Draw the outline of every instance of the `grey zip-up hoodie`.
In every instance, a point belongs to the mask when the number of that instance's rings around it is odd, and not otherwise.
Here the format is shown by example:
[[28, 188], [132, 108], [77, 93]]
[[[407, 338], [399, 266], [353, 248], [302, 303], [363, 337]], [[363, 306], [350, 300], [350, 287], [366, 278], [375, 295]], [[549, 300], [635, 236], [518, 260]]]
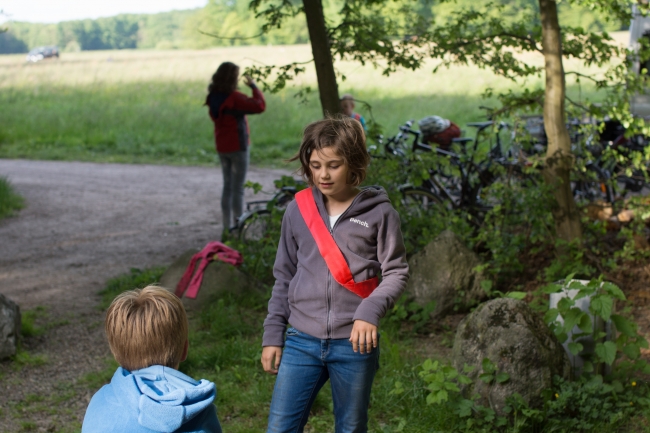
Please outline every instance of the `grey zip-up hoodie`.
[[354, 320], [362, 320], [378, 326], [379, 321], [394, 304], [405, 288], [408, 278], [408, 266], [401, 232], [399, 215], [392, 206], [383, 188], [374, 186], [362, 189], [345, 212], [340, 216], [335, 225], [331, 227], [322, 194], [316, 187], [312, 188], [318, 210], [344, 256], [356, 283], [381, 274], [381, 282], [369, 297], [363, 299], [337, 283], [333, 278], [303, 218], [295, 201], [290, 203], [283, 218], [281, 235], [274, 267], [274, 276], [276, 280], [268, 306], [269, 313], [264, 322], [263, 346], [284, 346], [284, 333], [288, 323], [300, 331], [320, 339], [332, 339], [349, 338]]

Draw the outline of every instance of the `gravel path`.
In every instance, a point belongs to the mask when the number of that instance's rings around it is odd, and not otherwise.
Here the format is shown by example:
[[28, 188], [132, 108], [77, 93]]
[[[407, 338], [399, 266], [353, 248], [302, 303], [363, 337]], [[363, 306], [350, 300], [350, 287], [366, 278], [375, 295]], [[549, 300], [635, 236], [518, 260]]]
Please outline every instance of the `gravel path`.
[[[8, 362], [0, 363], [0, 431], [17, 431], [22, 428], [40, 431], [59, 431], [64, 425], [81, 420], [91, 391], [75, 396], [65, 402], [66, 410], [23, 410], [22, 402], [68, 389], [89, 372], [101, 370], [109, 353], [102, 331], [102, 314], [96, 307], [99, 299], [97, 295], [108, 279], [137, 268], [168, 264], [189, 248], [201, 248], [207, 241], [219, 239], [222, 228], [219, 204], [222, 183], [219, 168], [6, 160], [0, 160], [0, 176], [6, 176], [26, 201], [26, 207], [15, 217], [0, 221], [0, 292], [17, 302], [23, 311], [41, 307], [40, 318], [51, 325], [43, 336], [28, 340], [28, 353], [46, 356], [46, 363], [18, 368]], [[271, 190], [272, 182], [288, 171], [251, 168], [248, 178]]]

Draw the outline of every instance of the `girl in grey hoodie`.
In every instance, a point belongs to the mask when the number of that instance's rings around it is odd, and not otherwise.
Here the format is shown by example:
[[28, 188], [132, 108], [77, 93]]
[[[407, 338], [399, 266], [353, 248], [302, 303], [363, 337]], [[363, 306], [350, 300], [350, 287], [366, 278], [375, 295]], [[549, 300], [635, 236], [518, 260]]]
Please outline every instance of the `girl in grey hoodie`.
[[306, 127], [300, 149], [294, 160], [300, 160], [302, 173], [309, 185], [288, 207], [282, 222], [282, 232], [274, 267], [275, 284], [268, 307], [269, 313], [264, 323], [262, 362], [265, 371], [277, 375], [270, 411], [268, 432], [303, 432], [312, 403], [321, 387], [330, 379], [337, 433], [367, 432], [367, 414], [371, 388], [378, 365], [379, 349], [378, 323], [404, 290], [408, 277], [408, 270], [398, 214], [391, 205], [386, 192], [380, 187], [358, 188], [364, 179], [369, 160], [363, 128], [359, 122], [351, 118], [337, 117], [314, 122]]

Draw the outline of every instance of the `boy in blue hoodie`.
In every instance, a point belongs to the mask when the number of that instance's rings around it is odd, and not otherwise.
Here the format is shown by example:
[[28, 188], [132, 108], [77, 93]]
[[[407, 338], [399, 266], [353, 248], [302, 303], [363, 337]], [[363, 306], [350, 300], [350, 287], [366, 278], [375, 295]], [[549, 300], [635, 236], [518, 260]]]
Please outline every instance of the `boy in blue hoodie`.
[[183, 305], [175, 295], [160, 287], [148, 286], [143, 289], [124, 292], [116, 297], [107, 311], [105, 329], [111, 351], [120, 365], [109, 384], [102, 387], [93, 397], [87, 409], [82, 426], [82, 433], [134, 433], [175, 432], [217, 433], [222, 431], [213, 402], [216, 395], [216, 387], [213, 383], [204, 379], [197, 381], [178, 371], [179, 363], [186, 359], [188, 351], [188, 321]]

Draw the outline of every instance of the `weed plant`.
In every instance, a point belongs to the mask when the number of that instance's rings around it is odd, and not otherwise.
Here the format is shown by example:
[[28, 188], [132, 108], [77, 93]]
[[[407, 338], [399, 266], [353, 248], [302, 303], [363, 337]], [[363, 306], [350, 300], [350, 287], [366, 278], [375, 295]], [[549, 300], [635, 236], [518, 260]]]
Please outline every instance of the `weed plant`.
[[4, 177], [0, 176], [0, 219], [14, 215], [16, 212], [24, 207], [24, 201], [22, 197], [15, 192], [10, 182]]

